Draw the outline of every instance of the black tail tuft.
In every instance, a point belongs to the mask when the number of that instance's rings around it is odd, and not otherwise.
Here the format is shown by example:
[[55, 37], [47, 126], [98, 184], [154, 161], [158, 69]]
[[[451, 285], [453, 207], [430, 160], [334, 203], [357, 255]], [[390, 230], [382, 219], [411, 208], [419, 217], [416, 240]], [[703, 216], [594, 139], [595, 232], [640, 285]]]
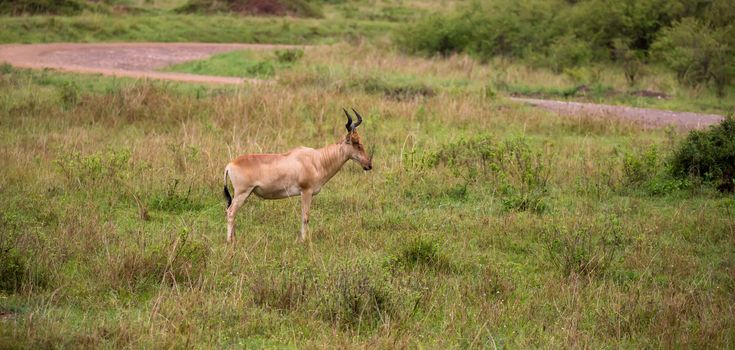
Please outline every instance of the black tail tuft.
[[232, 198], [228, 190], [227, 185], [225, 185], [224, 188], [224, 195], [227, 202], [227, 208], [229, 208], [232, 202]]

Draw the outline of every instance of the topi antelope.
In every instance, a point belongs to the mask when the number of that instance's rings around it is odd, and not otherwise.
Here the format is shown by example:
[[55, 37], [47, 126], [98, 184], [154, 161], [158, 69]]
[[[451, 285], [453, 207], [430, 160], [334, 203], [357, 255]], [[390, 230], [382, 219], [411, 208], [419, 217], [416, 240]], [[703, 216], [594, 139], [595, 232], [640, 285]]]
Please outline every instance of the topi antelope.
[[[362, 118], [356, 110], [352, 109], [358, 120], [354, 123], [349, 113], [343, 109], [347, 119], [347, 135], [334, 144], [318, 149], [300, 147], [281, 154], [253, 154], [239, 156], [226, 165], [224, 175], [224, 195], [227, 201], [227, 241], [231, 242], [234, 237], [235, 214], [252, 193], [263, 199], [280, 199], [300, 195], [302, 208], [302, 222], [299, 239], [303, 242], [306, 238], [310, 207], [313, 196], [319, 193], [321, 189], [342, 167], [350, 159], [359, 163], [365, 171], [372, 170], [372, 157], [367, 155], [356, 129], [362, 122]], [[232, 184], [234, 197], [230, 195], [227, 185], [228, 176]]]

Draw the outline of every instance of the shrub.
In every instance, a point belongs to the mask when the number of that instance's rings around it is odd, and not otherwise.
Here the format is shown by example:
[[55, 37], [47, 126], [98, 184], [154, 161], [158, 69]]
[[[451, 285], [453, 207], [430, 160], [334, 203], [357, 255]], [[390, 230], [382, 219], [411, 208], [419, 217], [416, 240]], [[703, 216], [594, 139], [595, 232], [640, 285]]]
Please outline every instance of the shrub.
[[464, 51], [467, 47], [472, 35], [471, 29], [466, 22], [455, 16], [434, 14], [414, 24], [408, 25], [403, 28], [395, 34], [394, 39], [400, 49], [406, 52], [420, 54], [430, 56], [437, 54], [445, 56], [455, 53]]
[[555, 39], [549, 50], [548, 58], [549, 64], [553, 71], [558, 73], [563, 72], [565, 68], [574, 67], [587, 64], [591, 60], [593, 53], [588, 43], [579, 39], [572, 35], [565, 35]]
[[629, 86], [634, 86], [643, 71], [643, 52], [640, 50], [635, 50], [631, 48], [628, 41], [621, 39], [615, 39], [613, 42], [613, 52], [614, 58], [622, 67]]
[[279, 63], [293, 63], [297, 61], [303, 57], [304, 51], [300, 49], [287, 49], [285, 50], [275, 50], [274, 54], [275, 54], [276, 58]]
[[728, 44], [729, 36], [733, 34], [721, 29], [713, 29], [694, 18], [686, 18], [670, 27], [663, 30], [661, 35], [654, 45], [657, 55], [661, 57], [668, 67], [675, 72], [679, 81], [688, 85], [703, 84], [711, 81], [715, 86], [718, 96], [724, 96], [726, 87], [735, 75], [735, 63], [732, 59], [735, 54], [735, 47]]
[[692, 131], [676, 150], [673, 155], [671, 171], [674, 176], [684, 178], [690, 176], [715, 183], [719, 190], [725, 192], [733, 192], [735, 188], [735, 118], [729, 116], [719, 124], [704, 131]]

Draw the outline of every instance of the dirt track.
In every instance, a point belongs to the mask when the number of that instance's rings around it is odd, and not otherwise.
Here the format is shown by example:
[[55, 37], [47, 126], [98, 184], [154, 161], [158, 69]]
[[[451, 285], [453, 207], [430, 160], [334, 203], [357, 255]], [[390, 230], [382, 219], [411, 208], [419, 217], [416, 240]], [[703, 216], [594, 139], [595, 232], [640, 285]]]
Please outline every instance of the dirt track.
[[648, 128], [652, 128], [670, 125], [674, 125], [683, 130], [702, 129], [720, 122], [724, 117], [719, 115], [695, 113], [689, 112], [678, 112], [663, 110], [611, 105], [587, 103], [558, 101], [512, 97], [511, 100], [528, 104], [554, 112], [563, 115], [583, 115], [597, 117], [609, 117], [638, 122], [644, 127]]
[[[295, 47], [288, 45], [249, 44], [167, 43], [109, 43], [87, 44], [55, 43], [49, 44], [15, 45], [0, 45], [0, 62], [7, 62], [16, 67], [41, 69], [50, 68], [64, 71], [99, 74], [124, 77], [161, 79], [203, 83], [241, 84], [245, 81], [256, 82], [263, 80], [162, 72], [155, 70], [177, 63], [206, 58], [217, 53], [241, 49], [266, 49]], [[675, 125], [682, 129], [699, 129], [715, 124], [722, 120], [723, 116], [703, 114], [585, 103], [543, 100], [524, 98], [510, 98], [515, 101], [525, 103], [561, 114], [572, 115], [586, 115], [602, 117], [611, 117], [640, 122], [645, 127], [658, 127], [666, 125]]]
[[[173, 64], [206, 58], [214, 54], [241, 49], [268, 49], [294, 47], [287, 45], [248, 44], [165, 43], [111, 43], [89, 44], [54, 43], [50, 44], [15, 45], [0, 45], [0, 62], [7, 62], [16, 67], [41, 69], [50, 68], [71, 72], [92, 73], [114, 76], [140, 78], [148, 78], [207, 83], [240, 84], [247, 79], [231, 77], [211, 76], [180, 73], [158, 72], [156, 70]], [[253, 82], [259, 81], [252, 78]]]

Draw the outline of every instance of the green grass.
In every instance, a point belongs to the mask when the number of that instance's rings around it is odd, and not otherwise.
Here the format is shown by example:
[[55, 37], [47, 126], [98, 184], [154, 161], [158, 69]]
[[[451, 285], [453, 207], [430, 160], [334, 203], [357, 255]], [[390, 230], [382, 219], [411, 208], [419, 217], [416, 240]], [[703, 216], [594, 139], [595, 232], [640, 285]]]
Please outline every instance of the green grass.
[[383, 36], [394, 26], [389, 22], [350, 21], [339, 19], [329, 20], [282, 18], [265, 18], [218, 15], [213, 16], [193, 15], [157, 14], [136, 16], [124, 15], [86, 14], [72, 17], [40, 16], [16, 17], [0, 17], [0, 43], [84, 42], [127, 41], [185, 42], [190, 41], [199, 42], [234, 43], [273, 43], [296, 44], [330, 43], [357, 37], [365, 37], [374, 38]]
[[[293, 62], [281, 61], [274, 52], [270, 51], [262, 53], [253, 51], [244, 50], [224, 53], [215, 55], [205, 60], [191, 61], [167, 67], [163, 70], [167, 71], [220, 76], [251, 77], [265, 79], [271, 78], [280, 70], [287, 69], [293, 65]], [[303, 55], [303, 50], [292, 50], [292, 52], [301, 52]]]
[[[665, 159], [683, 135], [660, 130], [646, 131], [618, 121], [557, 117], [483, 93], [486, 80], [467, 74], [470, 63], [456, 59], [440, 62], [390, 55], [369, 46], [350, 51], [344, 45], [308, 50], [295, 66], [280, 72], [277, 84], [221, 88], [20, 70], [4, 67], [0, 81], [0, 241], [2, 277], [0, 332], [0, 347], [212, 347], [295, 348], [372, 347], [477, 348], [726, 347], [734, 341], [735, 318], [732, 314], [735, 230], [735, 201], [706, 184], [666, 185]], [[220, 194], [222, 166], [235, 155], [253, 152], [281, 152], [299, 145], [321, 147], [344, 136], [342, 106], [355, 106], [365, 117], [361, 133], [366, 146], [375, 150], [374, 171], [366, 173], [350, 162], [313, 201], [310, 245], [296, 244], [300, 212], [298, 199], [271, 201], [250, 199], [238, 214], [238, 244], [225, 244], [224, 202]], [[437, 89], [435, 94], [396, 99], [384, 87], [415, 86], [417, 81]], [[467, 86], [443, 87], [442, 80], [469, 79]], [[384, 81], [365, 80], [384, 65]]]

